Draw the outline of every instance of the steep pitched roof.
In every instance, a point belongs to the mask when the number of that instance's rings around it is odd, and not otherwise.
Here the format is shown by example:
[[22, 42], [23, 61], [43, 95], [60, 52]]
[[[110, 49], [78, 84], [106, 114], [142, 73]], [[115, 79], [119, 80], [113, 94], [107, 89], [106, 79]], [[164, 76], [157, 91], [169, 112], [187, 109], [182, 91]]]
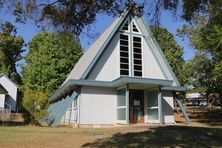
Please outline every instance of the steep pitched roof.
[[113, 22], [100, 36], [88, 50], [84, 54], [77, 63], [66, 79], [64, 83], [65, 83], [70, 79], [84, 79], [84, 74], [87, 70], [92, 65], [96, 58], [98, 58], [98, 57], [106, 46], [108, 42], [114, 35], [116, 31], [120, 26], [122, 22], [126, 17], [128, 15], [128, 11], [125, 11], [123, 14], [116, 18]]
[[[107, 46], [109, 42], [113, 37], [120, 27], [126, 18], [130, 15], [130, 11], [125, 11], [123, 14], [116, 18], [116, 19], [110, 26], [96, 41], [86, 52], [80, 59], [71, 72], [63, 84], [64, 85], [68, 80], [73, 79], [86, 79], [88, 75], [93, 68], [100, 57], [103, 53]], [[147, 44], [152, 47], [150, 48], [152, 52], [160, 66], [162, 68], [167, 79], [172, 80], [174, 81], [173, 86], [180, 86], [180, 85], [175, 75], [165, 57], [163, 53], [148, 27], [142, 17], [135, 17], [135, 19], [139, 25], [140, 29], [145, 36], [145, 40]]]
[[10, 81], [12, 83], [18, 88], [19, 88], [17, 84], [16, 84], [4, 74], [2, 72], [0, 75], [0, 79], [2, 77], [4, 77]]

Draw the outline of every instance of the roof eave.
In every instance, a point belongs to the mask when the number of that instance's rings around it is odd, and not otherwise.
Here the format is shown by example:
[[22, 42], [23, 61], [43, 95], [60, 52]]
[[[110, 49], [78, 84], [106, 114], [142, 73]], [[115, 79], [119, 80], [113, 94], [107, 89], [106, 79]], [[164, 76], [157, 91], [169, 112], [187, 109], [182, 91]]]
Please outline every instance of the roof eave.
[[50, 102], [54, 101], [60, 98], [65, 97], [66, 94], [75, 89], [79, 86], [85, 86], [104, 87], [110, 87], [114, 88], [118, 87], [122, 85], [131, 84], [148, 84], [164, 86], [170, 86], [174, 83], [173, 82], [172, 80], [152, 79], [148, 78], [130, 77], [124, 77], [126, 76], [113, 80], [115, 81], [101, 81], [91, 80], [81, 79], [77, 80], [75, 79], [71, 79], [55, 92], [49, 99]]
[[166, 90], [177, 91], [185, 91], [188, 89], [186, 87], [182, 86], [169, 86], [167, 87], [163, 87], [162, 90]]

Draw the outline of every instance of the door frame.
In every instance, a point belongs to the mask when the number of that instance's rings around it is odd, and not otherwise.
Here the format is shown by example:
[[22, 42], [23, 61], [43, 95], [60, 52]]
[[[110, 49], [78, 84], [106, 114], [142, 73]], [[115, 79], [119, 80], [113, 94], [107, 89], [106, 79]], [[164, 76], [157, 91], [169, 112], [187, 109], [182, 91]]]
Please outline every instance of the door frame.
[[[145, 122], [148, 123], [152, 124], [155, 123], [153, 124], [160, 123], [160, 118], [159, 113], [160, 115], [159, 111], [160, 113], [160, 109], [159, 94], [159, 89], [157, 88], [153, 88], [155, 89], [150, 89], [145, 91], [145, 99], [146, 97], [145, 104], [145, 110], [146, 118]], [[148, 92], [152, 92], [150, 91], [157, 91], [157, 96], [156, 97], [158, 98], [156, 98], [158, 101], [158, 105], [154, 107], [148, 107], [149, 100], [148, 93]], [[157, 120], [153, 120], [149, 119], [149, 114], [148, 109], [157, 109], [158, 111], [158, 119]]]
[[[144, 111], [145, 105], [144, 98], [145, 98], [144, 94], [144, 90], [129, 90], [129, 110], [128, 108], [129, 112], [129, 123], [136, 123], [134, 124], [139, 123], [145, 123], [145, 109]], [[133, 101], [130, 101], [133, 99], [132, 96], [133, 98], [132, 93], [134, 92], [141, 92], [142, 100], [142, 106], [141, 104], [142, 113], [141, 120], [132, 120], [134, 115], [134, 113], [135, 112], [131, 111], [131, 109], [133, 105]]]

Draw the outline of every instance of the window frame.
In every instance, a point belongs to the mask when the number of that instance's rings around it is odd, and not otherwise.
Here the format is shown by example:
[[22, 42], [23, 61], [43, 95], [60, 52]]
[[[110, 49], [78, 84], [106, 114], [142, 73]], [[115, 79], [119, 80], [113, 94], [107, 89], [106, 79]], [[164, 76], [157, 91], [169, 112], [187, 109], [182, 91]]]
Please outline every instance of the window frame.
[[[135, 77], [144, 77], [144, 70], [143, 63], [144, 65], [143, 58], [143, 48], [144, 50], [143, 45], [143, 38], [141, 36], [133, 35], [132, 36], [132, 76]], [[134, 52], [135, 54], [134, 49], [134, 45], [133, 42], [134, 44], [134, 39], [133, 38], [135, 37], [142, 39], [141, 40], [141, 53], [139, 54], [140, 53], [136, 53], [136, 54], [141, 55], [141, 59], [135, 58], [134, 57]], [[135, 73], [134, 65], [136, 65], [141, 66], [142, 70], [141, 71], [137, 71], [140, 72], [143, 74], [140, 76], [135, 76], [134, 71]], [[134, 63], [134, 59], [139, 60], [141, 60], [141, 64], [136, 64]]]

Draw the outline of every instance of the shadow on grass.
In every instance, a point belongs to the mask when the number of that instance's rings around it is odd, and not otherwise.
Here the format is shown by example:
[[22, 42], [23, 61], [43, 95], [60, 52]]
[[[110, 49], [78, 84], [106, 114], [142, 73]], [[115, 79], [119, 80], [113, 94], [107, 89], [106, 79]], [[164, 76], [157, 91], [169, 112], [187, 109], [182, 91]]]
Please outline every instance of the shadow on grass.
[[218, 128], [193, 127], [183, 126], [167, 126], [163, 127], [150, 128], [147, 130], [142, 132], [122, 133], [118, 133], [113, 135], [112, 137], [108, 138], [99, 139], [92, 143], [87, 143], [81, 146], [84, 147], [161, 147], [166, 146], [175, 147], [179, 146], [180, 147], [195, 147], [222, 146], [222, 129]]
[[0, 126], [22, 126], [27, 125], [25, 122], [21, 121], [0, 121]]
[[191, 120], [192, 121], [202, 123], [212, 126], [218, 126], [218, 125], [222, 126], [222, 109], [218, 109], [213, 111], [211, 111], [208, 109], [209, 110], [198, 112], [191, 112], [190, 111], [189, 116]]

